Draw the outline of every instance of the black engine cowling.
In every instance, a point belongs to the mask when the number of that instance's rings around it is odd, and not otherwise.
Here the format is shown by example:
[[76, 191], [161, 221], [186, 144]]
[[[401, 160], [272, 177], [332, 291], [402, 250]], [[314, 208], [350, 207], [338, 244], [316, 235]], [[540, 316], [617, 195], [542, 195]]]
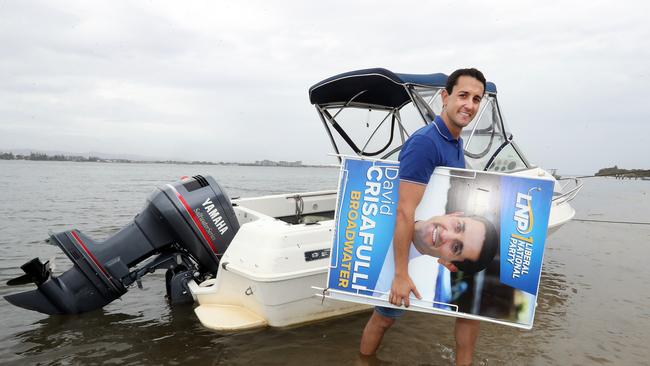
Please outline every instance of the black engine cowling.
[[48, 263], [43, 264], [37, 257], [21, 266], [26, 275], [9, 281], [8, 286], [33, 281], [37, 286], [35, 290], [4, 296], [13, 305], [48, 314], [76, 314], [100, 308], [126, 293], [129, 285], [139, 281], [142, 276], [160, 268], [167, 269], [167, 289], [173, 303], [191, 300], [186, 282], [195, 276], [203, 276], [216, 273], [219, 266], [219, 260], [240, 228], [229, 198], [212, 177], [195, 176], [158, 188], [147, 200], [147, 204], [131, 223], [104, 241], [96, 241], [76, 230], [58, 233], [51, 236], [50, 242], [58, 245], [73, 263], [73, 267], [57, 277], [50, 272]]

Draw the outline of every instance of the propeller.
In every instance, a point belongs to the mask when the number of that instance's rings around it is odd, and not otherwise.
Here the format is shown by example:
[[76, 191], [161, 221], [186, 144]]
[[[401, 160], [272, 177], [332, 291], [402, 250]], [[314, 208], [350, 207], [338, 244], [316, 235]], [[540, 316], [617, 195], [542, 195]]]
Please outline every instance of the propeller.
[[11, 286], [23, 285], [27, 284], [34, 283], [38, 286], [45, 282], [49, 278], [51, 273], [50, 264], [49, 260], [44, 263], [41, 263], [39, 258], [35, 258], [22, 265], [21, 268], [25, 273], [25, 274], [7, 281], [6, 285]]

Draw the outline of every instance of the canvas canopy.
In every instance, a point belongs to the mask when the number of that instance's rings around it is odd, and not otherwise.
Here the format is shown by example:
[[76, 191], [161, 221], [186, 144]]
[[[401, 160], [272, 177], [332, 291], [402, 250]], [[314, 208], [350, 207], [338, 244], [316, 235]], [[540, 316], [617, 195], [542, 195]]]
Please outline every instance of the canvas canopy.
[[[435, 88], [445, 87], [448, 76], [442, 73], [426, 74], [410, 74], [394, 73], [384, 68], [373, 68], [344, 73], [328, 78], [312, 86], [309, 90], [311, 104], [326, 105], [336, 104], [365, 105], [391, 109], [395, 108], [399, 109], [411, 100], [406, 86], [417, 86]], [[491, 94], [497, 94], [495, 83], [488, 82], [486, 86], [487, 92]]]

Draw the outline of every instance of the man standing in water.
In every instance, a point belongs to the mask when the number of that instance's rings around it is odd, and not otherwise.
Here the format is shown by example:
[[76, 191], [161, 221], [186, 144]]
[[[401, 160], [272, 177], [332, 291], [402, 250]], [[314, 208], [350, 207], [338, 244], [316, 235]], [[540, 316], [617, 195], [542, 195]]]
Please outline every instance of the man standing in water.
[[[465, 163], [461, 136], [461, 130], [469, 124], [477, 112], [486, 88], [486, 79], [479, 70], [471, 68], [455, 70], [448, 78], [445, 88], [442, 92], [443, 109], [433, 122], [417, 131], [405, 142], [399, 156], [400, 163], [398, 201], [396, 222], [393, 240], [395, 271], [390, 293], [389, 300], [393, 305], [408, 307], [411, 291], [417, 298], [421, 297], [408, 273], [408, 257], [409, 247], [413, 239], [415, 211], [421, 200], [434, 169], [438, 166], [465, 168]], [[376, 307], [363, 332], [360, 347], [361, 355], [371, 355], [375, 353], [380, 344], [385, 333], [405, 310], [381, 307]], [[471, 364], [474, 350], [479, 331], [479, 321], [457, 318], [455, 328], [456, 350], [456, 365]], [[438, 261], [452, 271], [457, 271], [455, 264], [442, 260]]]

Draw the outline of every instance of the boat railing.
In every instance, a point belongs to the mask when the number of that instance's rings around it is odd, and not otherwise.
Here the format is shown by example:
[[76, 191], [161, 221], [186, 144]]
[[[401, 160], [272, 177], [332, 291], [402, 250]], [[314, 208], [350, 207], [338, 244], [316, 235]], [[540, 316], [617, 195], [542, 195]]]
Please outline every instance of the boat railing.
[[[294, 215], [278, 218], [284, 221], [295, 224], [301, 224], [305, 223], [304, 201], [303, 198], [318, 197], [324, 197], [338, 194], [336, 190], [329, 190], [327, 191], [311, 192], [307, 193], [291, 195], [287, 196], [286, 199], [293, 199], [295, 202], [295, 211]], [[332, 218], [327, 215], [327, 219], [333, 219], [333, 210], [332, 213]], [[316, 222], [316, 221], [309, 223], [312, 224]], [[293, 218], [293, 220], [289, 220], [289, 218]]]
[[[584, 183], [578, 178], [572, 177], [568, 177], [566, 178], [561, 178], [556, 181], [560, 184], [560, 194], [554, 196], [552, 199], [553, 204], [557, 205], [568, 202], [574, 199], [582, 188]], [[559, 182], [564, 181], [566, 182]]]

